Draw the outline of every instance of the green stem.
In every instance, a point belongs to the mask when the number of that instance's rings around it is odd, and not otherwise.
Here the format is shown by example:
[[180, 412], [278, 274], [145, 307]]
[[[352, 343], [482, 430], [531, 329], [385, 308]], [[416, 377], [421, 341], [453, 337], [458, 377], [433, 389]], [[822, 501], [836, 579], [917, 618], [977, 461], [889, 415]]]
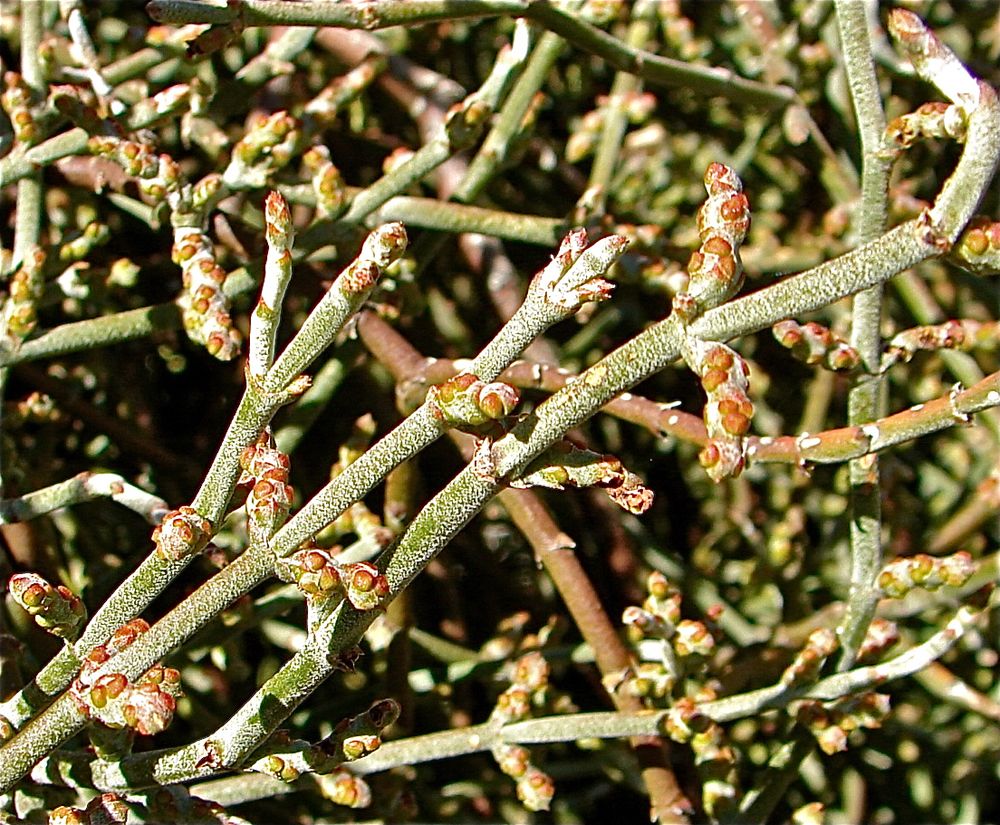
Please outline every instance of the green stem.
[[[628, 122], [625, 103], [627, 96], [638, 93], [642, 88], [642, 80], [633, 73], [618, 71], [613, 81], [607, 104], [604, 108], [601, 135], [595, 151], [587, 191], [593, 193], [595, 214], [603, 214], [613, 175], [619, 159]], [[642, 49], [654, 32], [655, 3], [641, 0], [632, 8], [632, 20], [624, 41], [630, 48]]]
[[[885, 123], [872, 56], [864, 7], [861, 0], [837, 0], [836, 9], [845, 64], [861, 139], [862, 157], [862, 196], [858, 232], [861, 242], [870, 240], [882, 234], [888, 215], [887, 197], [890, 163], [879, 154]], [[882, 564], [881, 533], [881, 493], [877, 455], [850, 460], [851, 506], [851, 567], [850, 590], [845, 617], [839, 629], [841, 644], [840, 670], [852, 665], [873, 616], [878, 599], [875, 581]], [[882, 381], [879, 369], [881, 350], [882, 285], [875, 285], [854, 297], [851, 344], [859, 353], [866, 373], [861, 375], [849, 395], [849, 423], [857, 426], [873, 421], [882, 415]]]

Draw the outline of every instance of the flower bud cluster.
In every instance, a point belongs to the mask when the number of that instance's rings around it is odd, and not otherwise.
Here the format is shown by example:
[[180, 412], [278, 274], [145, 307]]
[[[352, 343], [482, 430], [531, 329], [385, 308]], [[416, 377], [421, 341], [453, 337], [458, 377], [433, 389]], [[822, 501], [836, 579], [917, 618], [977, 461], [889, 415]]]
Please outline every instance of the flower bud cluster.
[[326, 798], [336, 804], [356, 809], [366, 808], [370, 806], [372, 801], [372, 793], [369, 785], [364, 779], [351, 773], [347, 770], [337, 770], [331, 773], [318, 776], [316, 780], [321, 793]]
[[807, 364], [821, 363], [829, 369], [838, 371], [854, 369], [860, 362], [860, 355], [848, 342], [823, 325], [813, 322], [801, 324], [789, 319], [775, 324], [772, 329], [775, 339], [783, 346], [791, 350], [795, 357]]
[[544, 452], [528, 466], [522, 475], [510, 482], [512, 487], [525, 488], [536, 486], [562, 490], [567, 486], [576, 487], [596, 486], [603, 489], [617, 505], [634, 514], [640, 514], [649, 509], [653, 501], [653, 492], [642, 484], [640, 478], [623, 467], [622, 462], [613, 455], [604, 455], [577, 447], [567, 440], [562, 440]]
[[530, 714], [532, 706], [544, 702], [550, 673], [549, 665], [541, 653], [535, 651], [523, 655], [514, 663], [511, 675], [511, 684], [498, 698], [490, 717], [491, 721], [506, 724], [526, 718]]
[[153, 151], [152, 147], [144, 143], [111, 136], [102, 135], [89, 138], [87, 145], [88, 150], [92, 155], [109, 158], [119, 164], [129, 176], [146, 179], [155, 177], [159, 170], [159, 159]]
[[[490, 717], [491, 721], [505, 724], [527, 718], [533, 706], [544, 702], [549, 683], [550, 668], [542, 653], [534, 651], [523, 655], [514, 663], [511, 674], [511, 684], [499, 697]], [[530, 811], [548, 810], [555, 791], [554, 782], [550, 776], [531, 763], [529, 750], [521, 746], [504, 744], [493, 748], [492, 754], [501, 770], [517, 782], [516, 788], [518, 797]]]
[[900, 332], [889, 341], [887, 349], [887, 360], [891, 363], [897, 360], [909, 362], [918, 351], [930, 351], [942, 349], [968, 350], [981, 345], [985, 347], [996, 346], [1000, 340], [1000, 322], [981, 322], [970, 320], [951, 320], [941, 324], [915, 327]]
[[129, 111], [129, 118], [131, 122], [142, 121], [147, 128], [155, 125], [157, 121], [173, 114], [188, 104], [192, 91], [191, 85], [187, 83], [178, 83], [164, 89], [151, 97], [140, 100], [133, 104]]
[[350, 297], [363, 295], [373, 288], [380, 275], [393, 263], [401, 258], [408, 245], [408, 237], [402, 222], [393, 222], [378, 226], [367, 236], [357, 257], [336, 279], [334, 287]]
[[960, 551], [949, 556], [936, 557], [925, 554], [917, 554], [910, 557], [898, 558], [888, 563], [879, 575], [877, 581], [879, 587], [888, 598], [902, 598], [915, 588], [921, 588], [933, 591], [943, 586], [957, 587], [966, 583], [976, 571], [977, 565], [968, 552]]
[[0, 106], [7, 115], [10, 122], [17, 142], [26, 146], [34, 145], [43, 137], [36, 120], [36, 108], [38, 101], [21, 74], [8, 70], [4, 75], [4, 90], [0, 95]]
[[43, 272], [46, 256], [42, 250], [36, 247], [27, 253], [21, 265], [8, 282], [8, 296], [3, 308], [3, 322], [6, 333], [20, 339], [27, 337], [34, 329], [37, 323], [37, 303], [44, 289]]
[[938, 101], [925, 103], [918, 107], [915, 112], [896, 117], [888, 123], [883, 137], [882, 154], [892, 157], [909, 148], [919, 139], [944, 138], [964, 142], [967, 129], [967, 117], [962, 107]]
[[341, 721], [330, 736], [314, 744], [299, 740], [294, 740], [284, 731], [278, 731], [268, 742], [265, 753], [250, 765], [250, 769], [265, 773], [286, 782], [292, 782], [304, 773], [327, 774], [341, 767], [344, 763], [361, 759], [381, 747], [383, 731], [397, 720], [400, 709], [398, 703], [391, 699], [376, 701], [365, 713]]
[[229, 164], [223, 174], [223, 180], [229, 187], [241, 189], [266, 186], [271, 174], [287, 165], [298, 148], [302, 134], [300, 122], [285, 111], [278, 111], [266, 117], [260, 118], [250, 124], [247, 132], [234, 148]]
[[465, 372], [430, 388], [427, 398], [432, 402], [436, 417], [447, 425], [461, 429], [476, 429], [510, 415], [520, 400], [519, 391], [511, 385], [501, 382], [484, 383], [474, 374]]
[[180, 560], [196, 554], [204, 548], [212, 534], [212, 524], [193, 508], [185, 505], [166, 514], [159, 525], [154, 529], [151, 537], [156, 546], [156, 553], [165, 560]]
[[356, 99], [376, 78], [387, 67], [387, 61], [384, 55], [374, 54], [366, 57], [356, 66], [346, 73], [333, 79], [304, 107], [304, 113], [316, 120], [317, 124], [322, 127], [330, 125], [344, 107]]
[[81, 599], [63, 585], [52, 585], [42, 577], [34, 573], [20, 573], [12, 576], [8, 585], [8, 590], [15, 601], [32, 616], [38, 625], [54, 635], [71, 641], [76, 638], [86, 618], [87, 611]]
[[67, 806], [60, 806], [51, 810], [48, 816], [48, 825], [125, 825], [129, 820], [129, 816], [132, 806], [121, 796], [115, 793], [103, 793], [91, 799], [84, 809]]
[[[505, 724], [529, 717], [532, 706], [544, 703], [549, 685], [549, 664], [538, 650], [522, 655], [515, 663], [511, 671], [511, 685], [499, 696], [489, 720]], [[529, 750], [519, 745], [499, 745], [493, 748], [493, 757], [502, 771], [517, 782], [517, 796], [529, 811], [547, 811], [555, 793], [555, 784], [547, 773], [532, 764]]]
[[623, 610], [622, 621], [628, 630], [630, 640], [637, 645], [644, 640], [656, 640], [662, 643], [659, 662], [643, 662], [636, 667], [635, 672], [625, 683], [625, 689], [637, 696], [659, 699], [668, 697], [679, 679], [685, 666], [694, 667], [715, 651], [716, 643], [710, 629], [701, 621], [681, 619], [682, 596], [675, 586], [659, 571], [652, 571], [647, 580], [647, 597], [641, 606], [631, 605]]
[[857, 658], [859, 662], [869, 662], [877, 660], [890, 648], [894, 646], [900, 639], [899, 627], [893, 621], [877, 616], [871, 622], [864, 639], [858, 650]]
[[570, 231], [563, 239], [555, 256], [533, 279], [529, 288], [529, 302], [533, 295], [540, 295], [542, 300], [547, 304], [569, 314], [579, 309], [586, 302], [607, 300], [615, 287], [604, 277], [629, 245], [629, 240], [623, 235], [610, 235], [588, 246], [589, 242], [586, 230], [579, 228]]
[[568, 163], [576, 163], [589, 155], [594, 151], [603, 130], [608, 110], [612, 103], [623, 111], [630, 123], [637, 125], [646, 121], [656, 106], [656, 98], [652, 93], [630, 90], [615, 100], [606, 95], [599, 95], [596, 101], [598, 107], [583, 115], [578, 124], [572, 130], [566, 143], [565, 156]]
[[289, 457], [277, 449], [269, 428], [265, 428], [257, 442], [247, 447], [240, 457], [241, 474], [237, 484], [250, 486], [245, 506], [248, 518], [248, 530], [252, 543], [265, 544], [287, 518], [294, 494], [293, 488], [288, 483], [290, 468]]
[[839, 648], [839, 642], [836, 634], [833, 630], [826, 628], [818, 628], [810, 633], [805, 645], [792, 662], [784, 671], [780, 679], [780, 683], [787, 686], [798, 685], [809, 682], [814, 681], [827, 658]]
[[685, 322], [689, 322], [706, 310], [722, 304], [738, 292], [743, 282], [743, 268], [738, 250], [750, 226], [749, 201], [742, 191], [742, 183], [732, 168], [714, 162], [708, 166], [704, 180], [708, 197], [697, 213], [697, 224], [701, 245], [698, 251], [693, 253], [688, 264], [689, 280], [684, 290], [673, 298], [673, 309]]
[[486, 123], [492, 114], [493, 110], [491, 105], [486, 101], [471, 94], [468, 98], [455, 104], [448, 109], [445, 116], [444, 135], [448, 143], [448, 147], [453, 151], [461, 151], [472, 147], [478, 139]]
[[726, 345], [688, 337], [683, 343], [682, 354], [689, 367], [699, 375], [708, 399], [702, 413], [710, 439], [699, 455], [699, 461], [711, 478], [716, 482], [738, 475], [745, 466], [744, 449], [745, 437], [750, 428], [754, 407], [748, 396], [749, 369], [744, 359]]
[[847, 737], [851, 731], [862, 728], [869, 729], [878, 728], [890, 711], [890, 700], [888, 695], [870, 692], [852, 696], [830, 703], [806, 700], [796, 707], [796, 719], [813, 734], [822, 750], [829, 755], [847, 750], [848, 744]]
[[222, 291], [226, 275], [216, 261], [213, 246], [204, 232], [193, 227], [177, 227], [171, 257], [182, 269], [183, 290], [176, 301], [181, 308], [184, 327], [191, 340], [204, 346], [209, 353], [220, 360], [231, 360], [239, 353], [242, 335], [235, 327], [229, 311], [229, 300]]
[[1000, 223], [982, 215], [973, 217], [946, 256], [949, 260], [967, 270], [979, 275], [994, 275], [1000, 273]]
[[175, 784], [167, 787], [161, 787], [146, 795], [148, 815], [143, 821], [161, 823], [199, 823], [206, 825], [213, 823], [220, 825], [251, 825], [248, 821], [228, 813], [219, 803], [192, 796], [185, 786]]
[[143, 619], [134, 619], [117, 630], [107, 642], [92, 649], [84, 659], [79, 674], [71, 685], [70, 692], [80, 709], [90, 718], [112, 728], [128, 728], [145, 735], [153, 735], [165, 729], [173, 718], [177, 698], [181, 695], [180, 675], [177, 669], [155, 665], [132, 684], [124, 674], [110, 671], [107, 664], [150, 628]]
[[339, 170], [332, 162], [328, 147], [317, 144], [303, 154], [303, 164], [309, 175], [312, 188], [316, 198], [316, 206], [319, 216], [325, 218], [333, 218], [342, 212], [347, 202], [347, 193], [346, 184]]
[[69, 239], [59, 247], [58, 258], [61, 262], [69, 263], [85, 259], [95, 248], [104, 244], [110, 239], [111, 233], [107, 224], [95, 220], [88, 223], [77, 236]]
[[690, 744], [702, 784], [702, 800], [706, 810], [711, 816], [717, 816], [735, 802], [738, 792], [735, 753], [726, 742], [725, 733], [720, 725], [698, 710], [695, 700], [690, 697], [682, 697], [670, 708], [665, 719], [665, 733], [676, 742]]
[[365, 712], [354, 717], [341, 720], [330, 735], [316, 744], [316, 772], [324, 773], [345, 762], [355, 761], [372, 753], [382, 745], [382, 733], [398, 719], [400, 711], [400, 705], [393, 699], [382, 699], [374, 703]]
[[338, 564], [334, 559], [332, 552], [315, 545], [307, 545], [286, 558], [277, 560], [276, 571], [283, 580], [294, 582], [310, 602], [325, 603], [332, 597], [339, 601], [343, 596], [358, 610], [373, 610], [381, 607], [390, 595], [388, 580], [369, 562]]

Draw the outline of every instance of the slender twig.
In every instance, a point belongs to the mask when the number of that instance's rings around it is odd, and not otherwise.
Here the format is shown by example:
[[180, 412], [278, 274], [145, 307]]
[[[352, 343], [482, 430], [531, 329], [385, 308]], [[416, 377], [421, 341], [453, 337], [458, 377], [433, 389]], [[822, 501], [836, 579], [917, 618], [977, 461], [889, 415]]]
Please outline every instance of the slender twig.
[[[870, 46], [863, 4], [860, 0], [840, 0], [836, 9], [845, 64], [861, 141], [862, 157], [862, 193], [858, 227], [858, 238], [863, 242], [878, 236], [884, 229], [887, 217], [887, 195], [890, 165], [879, 153], [885, 124]], [[875, 580], [881, 566], [881, 513], [878, 458], [874, 455], [850, 460], [851, 500], [852, 515], [850, 525], [852, 563], [850, 581], [851, 591], [844, 620], [839, 630], [841, 641], [841, 670], [851, 666], [873, 616], [878, 597]], [[859, 354], [866, 373], [859, 376], [849, 396], [849, 422], [858, 427], [874, 420], [881, 414], [881, 376], [878, 367], [881, 356], [882, 285], [876, 285], [854, 296], [851, 344]]]

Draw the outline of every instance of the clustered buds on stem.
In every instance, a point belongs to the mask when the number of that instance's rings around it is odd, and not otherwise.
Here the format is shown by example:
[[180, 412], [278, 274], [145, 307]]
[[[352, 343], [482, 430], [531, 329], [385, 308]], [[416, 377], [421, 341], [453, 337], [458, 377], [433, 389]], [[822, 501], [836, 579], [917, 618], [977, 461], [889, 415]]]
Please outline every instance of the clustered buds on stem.
[[441, 384], [432, 386], [428, 393], [428, 400], [433, 403], [435, 415], [448, 426], [476, 432], [484, 425], [494, 422], [511, 414], [519, 402], [520, 396], [517, 388], [502, 382], [483, 383], [476, 375], [466, 372], [453, 377]]
[[185, 786], [175, 785], [161, 787], [145, 796], [148, 813], [143, 821], [148, 822], [204, 823], [204, 825], [250, 825], [246, 820], [228, 813], [224, 809], [219, 803], [192, 796]]
[[245, 135], [235, 146], [228, 166], [223, 174], [223, 180], [228, 186], [241, 189], [265, 186], [271, 174], [289, 163], [297, 150], [302, 135], [300, 122], [285, 111], [279, 111], [251, 123]]
[[329, 126], [343, 108], [357, 98], [376, 78], [387, 66], [386, 56], [379, 54], [373, 54], [366, 57], [356, 66], [346, 73], [331, 80], [304, 108], [305, 115], [314, 118], [319, 126]]
[[247, 447], [239, 458], [242, 471], [237, 484], [251, 486], [246, 502], [246, 510], [248, 517], [248, 531], [252, 542], [256, 544], [265, 543], [284, 522], [290, 509], [294, 492], [289, 483], [290, 461], [287, 455], [277, 449], [269, 428], [265, 428], [257, 442]]
[[1000, 342], [1000, 322], [980, 322], [972, 320], [951, 320], [940, 324], [914, 327], [898, 333], [889, 341], [883, 369], [898, 360], [909, 362], [918, 351], [932, 351], [942, 349], [968, 350], [981, 346], [985, 348], [996, 347]]
[[408, 238], [404, 225], [400, 222], [391, 222], [377, 227], [367, 236], [357, 257], [337, 278], [334, 286], [347, 295], [361, 295], [372, 289], [380, 275], [393, 263], [403, 256], [408, 244]]
[[699, 456], [699, 461], [714, 481], [738, 475], [744, 467], [744, 455], [745, 437], [749, 430], [754, 407], [748, 396], [749, 367], [741, 356], [726, 345], [687, 337], [682, 344], [682, 354], [689, 367], [699, 375], [707, 400], [703, 413], [709, 440]]
[[793, 355], [807, 364], [821, 363], [829, 369], [838, 371], [855, 369], [860, 363], [860, 355], [854, 347], [827, 327], [815, 322], [801, 324], [789, 319], [775, 324], [772, 329], [775, 339], [783, 346], [791, 350]]
[[155, 545], [157, 554], [165, 560], [179, 560], [196, 554], [204, 548], [212, 534], [212, 524], [193, 508], [185, 505], [166, 514], [159, 525], [153, 530], [151, 538]]
[[34, 145], [43, 137], [36, 121], [36, 107], [39, 102], [21, 74], [8, 70], [4, 75], [4, 90], [0, 95], [0, 106], [8, 116], [17, 142], [26, 146]]
[[222, 289], [227, 274], [216, 262], [214, 249], [206, 234], [199, 229], [189, 227], [176, 229], [172, 254], [173, 260], [181, 267], [183, 289], [177, 301], [181, 309], [184, 327], [192, 341], [204, 345], [209, 353], [220, 360], [230, 360], [238, 355], [242, 336], [235, 327], [229, 311], [229, 301]]
[[981, 214], [972, 218], [947, 255], [948, 259], [967, 270], [978, 275], [995, 275], [1000, 273], [1000, 223]]
[[318, 776], [317, 783], [321, 792], [325, 798], [337, 804], [356, 809], [368, 808], [372, 801], [372, 793], [367, 781], [345, 769]]
[[894, 118], [887, 126], [884, 134], [882, 152], [891, 157], [912, 146], [918, 139], [937, 138], [948, 138], [964, 143], [967, 126], [967, 116], [961, 107], [939, 101], [921, 104], [915, 112]]
[[901, 598], [915, 588], [921, 588], [933, 591], [943, 586], [959, 587], [966, 583], [976, 571], [977, 565], [968, 552], [960, 551], [949, 556], [936, 557], [925, 554], [919, 554], [909, 557], [896, 559], [888, 563], [879, 575], [877, 581], [879, 587], [888, 598]]
[[132, 684], [124, 674], [108, 670], [108, 663], [150, 628], [143, 619], [134, 619], [117, 630], [107, 642], [92, 649], [84, 659], [79, 674], [70, 687], [70, 692], [79, 707], [88, 717], [112, 728], [129, 728], [143, 735], [152, 735], [163, 731], [173, 718], [177, 699], [181, 693], [179, 671], [156, 664]]
[[539, 294], [545, 303], [567, 314], [574, 312], [587, 302], [607, 300], [610, 296], [615, 286], [603, 277], [627, 248], [629, 241], [624, 235], [610, 235], [588, 246], [589, 240], [585, 229], [577, 228], [569, 232], [563, 239], [555, 256], [533, 279], [529, 288], [529, 302], [534, 294]]
[[3, 332], [18, 339], [24, 339], [33, 331], [37, 323], [37, 302], [41, 298], [44, 287], [43, 276], [43, 269], [46, 259], [44, 251], [36, 247], [27, 253], [24, 260], [7, 285], [8, 295], [3, 307]]
[[[542, 704], [548, 686], [549, 665], [540, 652], [535, 651], [524, 655], [514, 663], [510, 687], [501, 694], [490, 717], [491, 721], [506, 724], [526, 718], [530, 714], [533, 704]], [[521, 746], [504, 744], [493, 748], [492, 754], [501, 770], [516, 780], [518, 797], [530, 811], [548, 810], [555, 791], [554, 782], [550, 776], [531, 763], [529, 750]]]
[[604, 455], [576, 447], [571, 442], [563, 440], [547, 450], [531, 463], [521, 475], [510, 482], [512, 487], [523, 488], [538, 486], [561, 490], [567, 486], [578, 487], [596, 486], [602, 488], [617, 505], [634, 514], [640, 514], [649, 509], [653, 501], [653, 492], [643, 485], [640, 478], [623, 467], [620, 460], [611, 455]]
[[150, 146], [144, 143], [111, 136], [92, 136], [88, 141], [87, 147], [90, 153], [94, 155], [109, 158], [119, 164], [128, 175], [146, 180], [157, 175], [159, 168], [159, 159]]
[[714, 637], [706, 624], [700, 621], [681, 619], [682, 596], [677, 588], [659, 571], [652, 571], [647, 580], [648, 595], [641, 606], [629, 605], [622, 614], [622, 622], [627, 627], [630, 641], [637, 645], [644, 640], [655, 640], [661, 643], [658, 648], [660, 660], [640, 662], [633, 675], [625, 683], [624, 688], [634, 695], [657, 699], [667, 698], [685, 671], [693, 670], [714, 652], [716, 645]]
[[86, 618], [87, 612], [82, 600], [63, 585], [52, 585], [42, 577], [34, 573], [14, 574], [9, 581], [8, 588], [14, 600], [33, 617], [37, 624], [52, 634], [71, 641], [76, 638]]
[[283, 580], [294, 582], [312, 603], [323, 603], [334, 597], [337, 601], [344, 596], [357, 610], [372, 610], [380, 608], [390, 595], [388, 580], [369, 562], [337, 564], [331, 551], [310, 544], [297, 551], [290, 556], [276, 561], [276, 571]]
[[708, 198], [697, 213], [697, 223], [701, 244], [699, 250], [693, 253], [688, 265], [689, 280], [684, 290], [673, 298], [673, 309], [685, 322], [689, 322], [706, 310], [720, 305], [737, 293], [743, 283], [743, 269], [738, 250], [750, 226], [749, 201], [742, 191], [742, 183], [734, 170], [720, 163], [710, 163], [704, 178]]
[[900, 635], [899, 630], [895, 622], [882, 617], [876, 616], [869, 625], [865, 638], [858, 650], [857, 658], [859, 662], [877, 661], [885, 652], [899, 641]]
[[828, 755], [847, 750], [849, 732], [862, 728], [871, 729], [880, 727], [883, 719], [890, 713], [890, 701], [887, 695], [871, 692], [856, 696], [850, 696], [828, 704], [808, 699], [798, 705], [795, 712], [796, 717], [815, 737], [821, 749]]
[[[367, 711], [354, 717], [342, 719], [331, 735], [314, 744], [299, 740], [292, 740], [286, 731], [277, 731], [265, 747], [266, 752], [249, 765], [250, 769], [265, 773], [287, 782], [293, 781], [304, 773], [314, 773], [321, 777], [335, 771], [346, 763], [361, 759], [381, 747], [383, 731], [395, 722], [401, 712], [398, 703], [391, 699], [383, 699], [372, 704]], [[334, 791], [345, 800], [339, 803], [363, 808], [370, 803], [370, 792], [362, 781], [351, 794], [346, 780], [353, 777], [347, 771], [338, 770], [334, 779], [324, 783], [329, 791]]]
[[48, 825], [124, 825], [130, 820], [129, 816], [132, 806], [120, 795], [113, 793], [103, 793], [91, 799], [83, 809], [67, 806], [60, 806], [51, 810], [48, 817]]
[[702, 801], [706, 811], [713, 816], [721, 814], [736, 801], [738, 791], [735, 753], [727, 743], [724, 731], [720, 725], [698, 710], [694, 698], [682, 697], [669, 710], [665, 720], [665, 733], [676, 742], [690, 744], [702, 784]]
[[332, 162], [329, 150], [324, 145], [316, 145], [303, 154], [303, 163], [310, 176], [310, 180], [316, 199], [317, 214], [325, 218], [333, 218], [342, 212], [347, 202], [346, 184], [339, 170]]
[[835, 632], [827, 628], [819, 628], [810, 633], [805, 645], [795, 657], [793, 661], [784, 671], [780, 679], [780, 683], [789, 686], [802, 684], [816, 679], [823, 664], [829, 656], [837, 650], [839, 643]]

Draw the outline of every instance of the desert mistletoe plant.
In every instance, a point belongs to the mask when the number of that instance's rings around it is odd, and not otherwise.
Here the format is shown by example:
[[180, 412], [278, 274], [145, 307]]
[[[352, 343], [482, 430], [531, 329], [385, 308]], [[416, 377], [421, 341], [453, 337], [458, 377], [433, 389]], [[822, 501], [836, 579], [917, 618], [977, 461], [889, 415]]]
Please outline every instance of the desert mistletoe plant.
[[0, 820], [44, 823], [413, 821], [988, 822], [1000, 817], [1000, 626], [996, 617], [1000, 502], [1000, 224], [992, 182], [1000, 154], [996, 9], [934, 0], [875, 10], [860, 0], [787, 4], [501, 0], [405, 1], [154, 0], [147, 5], [27, 0], [4, 5], [0, 134], [0, 415], [0, 528], [5, 595], [0, 643]]

